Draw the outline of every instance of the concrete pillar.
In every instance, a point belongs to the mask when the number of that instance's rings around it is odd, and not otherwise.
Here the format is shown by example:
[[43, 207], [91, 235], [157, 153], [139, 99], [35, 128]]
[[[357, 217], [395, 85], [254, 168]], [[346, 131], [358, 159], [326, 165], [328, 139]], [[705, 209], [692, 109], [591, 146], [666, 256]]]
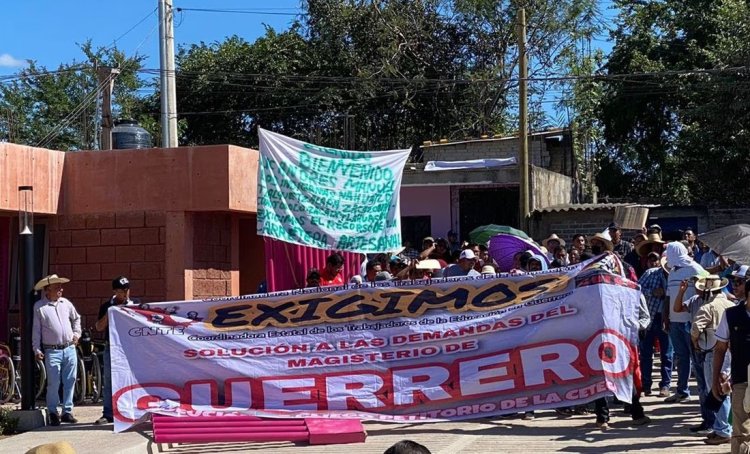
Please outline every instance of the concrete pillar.
[[166, 212], [166, 238], [165, 259], [166, 299], [170, 301], [188, 300], [193, 299], [193, 281], [192, 277], [193, 253], [193, 230], [192, 213], [181, 212]]

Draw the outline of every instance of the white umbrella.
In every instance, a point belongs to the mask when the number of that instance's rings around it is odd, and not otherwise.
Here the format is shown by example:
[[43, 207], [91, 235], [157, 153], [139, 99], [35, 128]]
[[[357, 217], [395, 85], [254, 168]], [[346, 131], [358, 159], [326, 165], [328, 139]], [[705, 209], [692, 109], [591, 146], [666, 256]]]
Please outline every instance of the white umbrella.
[[698, 235], [698, 239], [708, 245], [712, 250], [726, 258], [742, 264], [750, 264], [750, 224], [735, 224]]

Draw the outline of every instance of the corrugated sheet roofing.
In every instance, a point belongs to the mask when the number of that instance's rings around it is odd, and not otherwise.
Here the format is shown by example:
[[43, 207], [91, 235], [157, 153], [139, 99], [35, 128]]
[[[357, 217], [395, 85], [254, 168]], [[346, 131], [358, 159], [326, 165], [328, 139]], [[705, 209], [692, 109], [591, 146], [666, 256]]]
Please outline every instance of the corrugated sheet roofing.
[[590, 211], [604, 209], [613, 209], [617, 207], [630, 206], [644, 206], [632, 203], [585, 203], [583, 204], [560, 204], [534, 210], [534, 212], [556, 212], [579, 211]]

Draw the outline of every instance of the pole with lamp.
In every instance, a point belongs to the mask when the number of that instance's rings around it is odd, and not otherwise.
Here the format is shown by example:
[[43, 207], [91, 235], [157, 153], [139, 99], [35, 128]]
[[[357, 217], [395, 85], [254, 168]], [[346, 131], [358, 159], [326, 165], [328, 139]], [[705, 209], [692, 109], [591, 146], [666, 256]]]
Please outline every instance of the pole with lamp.
[[35, 296], [33, 291], [34, 283], [34, 257], [33, 186], [19, 186], [19, 243], [20, 261], [19, 272], [20, 278], [19, 287], [20, 303], [21, 369], [21, 377], [22, 381], [21, 392], [22, 396], [21, 405], [21, 410], [35, 410], [34, 373], [35, 359], [32, 344], [33, 314], [33, 308], [35, 301]]

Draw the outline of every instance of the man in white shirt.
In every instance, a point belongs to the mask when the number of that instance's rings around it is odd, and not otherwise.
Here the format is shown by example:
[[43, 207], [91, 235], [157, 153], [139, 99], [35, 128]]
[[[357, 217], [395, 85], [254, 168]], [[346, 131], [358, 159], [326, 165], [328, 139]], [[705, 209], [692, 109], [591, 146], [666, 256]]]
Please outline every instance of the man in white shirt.
[[[77, 370], [77, 355], [75, 346], [81, 335], [80, 316], [71, 302], [67, 299], [62, 297], [63, 287], [70, 280], [53, 274], [42, 279], [35, 285], [34, 290], [43, 290], [43, 297], [34, 305], [33, 314], [32, 343], [37, 359], [44, 360], [47, 374], [47, 385], [46, 400], [51, 426], [58, 426], [60, 422], [75, 423], [79, 421], [73, 416], [73, 394]], [[63, 392], [63, 414], [61, 418], [58, 412], [59, 398], [58, 390], [62, 381]]]
[[[683, 281], [709, 274], [703, 268], [690, 257], [686, 248], [681, 242], [672, 242], [667, 244], [665, 252], [666, 258], [666, 266], [669, 272], [667, 291], [669, 302], [666, 306], [664, 317], [665, 325], [669, 332], [674, 351], [674, 359], [677, 371], [677, 386], [674, 394], [664, 400], [668, 403], [681, 402], [691, 399], [688, 384], [691, 368], [691, 314], [687, 312], [675, 312], [674, 307], [679, 291], [680, 286]], [[683, 297], [685, 301], [695, 294], [695, 289], [691, 284], [686, 290]]]

